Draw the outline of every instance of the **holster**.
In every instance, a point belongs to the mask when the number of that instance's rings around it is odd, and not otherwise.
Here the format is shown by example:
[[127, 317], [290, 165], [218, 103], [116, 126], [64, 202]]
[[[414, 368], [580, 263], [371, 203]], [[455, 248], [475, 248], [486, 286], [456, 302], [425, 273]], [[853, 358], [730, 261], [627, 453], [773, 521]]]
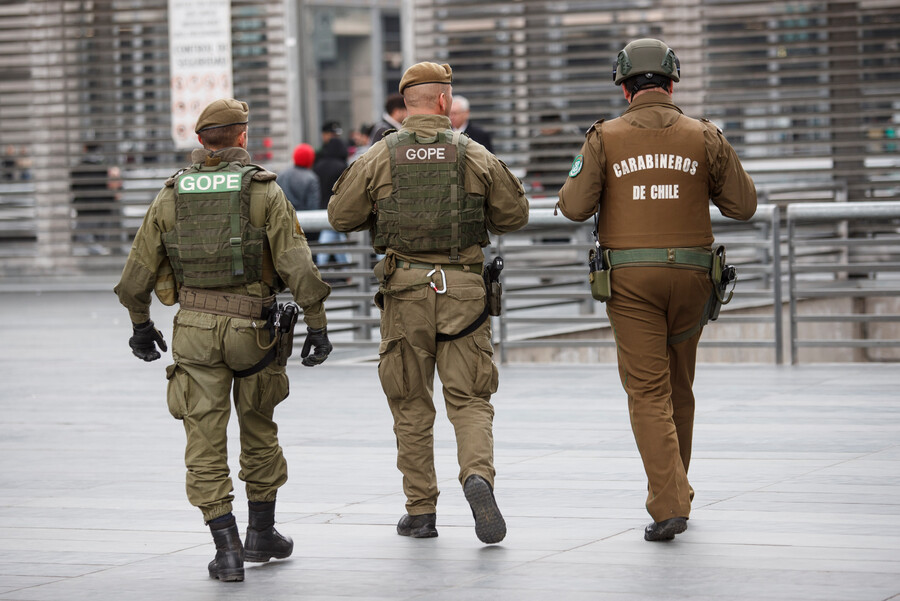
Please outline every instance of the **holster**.
[[596, 300], [602, 302], [608, 301], [611, 297], [611, 290], [610, 267], [608, 251], [598, 247], [590, 250], [589, 255], [589, 280], [592, 297]]
[[274, 361], [280, 366], [285, 366], [292, 353], [295, 326], [298, 319], [300, 310], [298, 305], [292, 301], [282, 304], [278, 304], [274, 302], [268, 310], [268, 316], [265, 326], [270, 333], [270, 344], [266, 345], [268, 351], [258, 363], [244, 370], [237, 370], [233, 372], [235, 377], [242, 378], [258, 373]]
[[482, 275], [484, 280], [486, 292], [486, 303], [488, 310], [488, 315], [495, 316], [501, 315], [502, 309], [502, 286], [499, 280], [499, 271], [493, 269], [491, 263], [484, 267]]
[[275, 362], [281, 366], [285, 366], [292, 353], [295, 328], [299, 315], [299, 307], [295, 302], [291, 301], [283, 304], [279, 304], [275, 314], [276, 316], [273, 325], [277, 338]]
[[707, 317], [709, 321], [714, 321], [718, 318], [721, 306], [730, 302], [733, 296], [733, 289], [728, 292], [728, 286], [736, 280], [736, 270], [734, 266], [726, 264], [725, 246], [719, 245], [712, 252], [712, 262], [710, 271], [710, 275], [713, 285], [713, 289], [707, 305], [708, 308]]

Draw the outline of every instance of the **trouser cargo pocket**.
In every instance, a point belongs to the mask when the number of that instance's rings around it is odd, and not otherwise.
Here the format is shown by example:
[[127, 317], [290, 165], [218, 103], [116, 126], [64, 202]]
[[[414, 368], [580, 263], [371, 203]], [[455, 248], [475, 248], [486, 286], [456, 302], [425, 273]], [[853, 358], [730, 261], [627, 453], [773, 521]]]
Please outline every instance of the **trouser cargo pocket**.
[[189, 389], [189, 378], [187, 373], [176, 364], [171, 364], [166, 369], [166, 376], [168, 381], [167, 394], [167, 403], [170, 414], [176, 419], [182, 420], [187, 412], [187, 400]]
[[408, 388], [405, 381], [404, 365], [402, 359], [402, 351], [403, 337], [396, 337], [382, 340], [379, 349], [379, 356], [378, 373], [384, 392], [389, 399], [401, 399], [405, 398]]

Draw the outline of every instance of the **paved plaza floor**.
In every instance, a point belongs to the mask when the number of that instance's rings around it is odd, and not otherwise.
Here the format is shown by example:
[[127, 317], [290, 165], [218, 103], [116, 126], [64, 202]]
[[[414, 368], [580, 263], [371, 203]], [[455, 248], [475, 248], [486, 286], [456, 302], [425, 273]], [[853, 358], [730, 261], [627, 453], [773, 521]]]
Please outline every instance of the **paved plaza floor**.
[[[278, 528], [296, 542], [291, 559], [248, 565], [245, 583], [225, 584], [209, 579], [205, 570], [215, 548], [198, 512], [184, 496], [183, 429], [166, 411], [164, 369], [171, 355], [149, 365], [130, 355], [128, 316], [109, 289], [44, 289], [40, 294], [0, 283], [0, 601], [409, 600], [497, 601], [666, 600], [786, 600], [883, 601], [900, 598], [900, 366], [893, 364], [801, 365], [700, 365], [696, 382], [697, 410], [691, 479], [696, 495], [688, 531], [667, 544], [643, 541], [645, 480], [627, 417], [626, 402], [614, 365], [510, 365], [501, 367], [500, 391], [495, 395], [496, 495], [510, 530], [503, 543], [486, 547], [475, 538], [472, 516], [458, 484], [454, 436], [439, 402], [436, 453], [442, 492], [438, 508], [438, 539], [413, 540], [396, 535], [395, 524], [405, 510], [390, 418], [373, 362], [342, 360], [339, 354], [317, 369], [290, 363], [291, 395], [276, 412], [291, 478], [278, 494]], [[152, 315], [170, 342], [172, 310], [156, 304]], [[236, 512], [242, 531], [246, 524], [246, 496], [235, 476]], [[231, 443], [232, 470], [237, 471], [237, 447]]]

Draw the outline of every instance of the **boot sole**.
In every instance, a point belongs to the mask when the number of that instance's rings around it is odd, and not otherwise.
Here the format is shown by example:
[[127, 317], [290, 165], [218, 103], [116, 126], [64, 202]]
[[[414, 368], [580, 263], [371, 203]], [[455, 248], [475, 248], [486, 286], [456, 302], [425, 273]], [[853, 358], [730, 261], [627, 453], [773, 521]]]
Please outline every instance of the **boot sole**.
[[288, 557], [292, 554], [292, 550], [286, 553], [279, 554], [247, 551], [245, 547], [244, 556], [244, 562], [261, 563], [267, 562], [271, 559], [284, 559]]
[[244, 581], [244, 569], [237, 569], [235, 570], [225, 570], [218, 572], [209, 571], [209, 574], [211, 578], [217, 579], [223, 582], [240, 582]]
[[489, 485], [483, 479], [469, 477], [464, 487], [464, 494], [473, 512], [476, 535], [481, 542], [488, 544], [493, 544], [502, 541], [506, 534], [506, 524], [497, 505]]
[[415, 538], [433, 538], [438, 536], [438, 533], [436, 529], [426, 528], [422, 528], [407, 530], [405, 530], [398, 528], [397, 531], [399, 535]]

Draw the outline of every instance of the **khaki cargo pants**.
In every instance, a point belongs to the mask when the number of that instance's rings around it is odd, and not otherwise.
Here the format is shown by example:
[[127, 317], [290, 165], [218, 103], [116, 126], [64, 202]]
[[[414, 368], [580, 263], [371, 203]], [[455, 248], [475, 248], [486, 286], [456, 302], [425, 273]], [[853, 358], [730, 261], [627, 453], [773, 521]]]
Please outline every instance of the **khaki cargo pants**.
[[[201, 510], [206, 522], [232, 511], [233, 488], [228, 465], [226, 432], [231, 410], [230, 395], [232, 388], [240, 432], [240, 479], [245, 482], [248, 501], [274, 501], [277, 489], [287, 481], [287, 466], [277, 436], [277, 426], [273, 419], [274, 409], [290, 393], [285, 369], [273, 363], [261, 371], [245, 378], [233, 378], [233, 370], [249, 369], [266, 354], [256, 343], [256, 329], [251, 327], [251, 321], [180, 309], [175, 318], [172, 349], [175, 363], [167, 368], [168, 386], [168, 407], [173, 417], [183, 421], [187, 440], [185, 454], [187, 496], [190, 502]], [[263, 345], [268, 343], [269, 335], [265, 331], [259, 335]]]
[[[498, 371], [492, 360], [493, 351], [489, 318], [472, 334], [451, 341], [436, 342], [436, 333], [454, 334], [461, 331], [480, 315], [485, 305], [484, 283], [480, 274], [446, 270], [447, 292], [438, 295], [431, 286], [419, 286], [385, 296], [381, 325], [381, 340], [378, 373], [394, 419], [394, 428], [398, 449], [397, 467], [403, 475], [403, 489], [407, 498], [406, 509], [410, 515], [434, 513], [439, 493], [434, 465], [433, 428], [436, 413], [433, 401], [433, 389], [435, 366], [441, 381], [447, 414], [455, 430], [460, 483], [473, 474], [481, 475], [493, 487], [494, 478], [492, 425], [494, 410], [489, 400], [498, 387]], [[391, 277], [389, 288], [397, 290], [425, 280], [427, 271], [400, 268]], [[443, 286], [439, 275], [432, 277], [440, 290]]]
[[675, 345], [668, 345], [667, 338], [689, 330], [697, 325], [712, 288], [707, 270], [659, 266], [655, 267], [621, 267], [611, 272], [612, 297], [605, 305], [616, 339], [620, 377], [627, 395], [632, 428], [648, 480], [647, 511], [656, 522], [675, 517], [689, 517], [693, 494], [687, 476], [691, 455], [693, 421], [695, 403], [692, 388], [695, 370], [696, 352], [701, 332]]

